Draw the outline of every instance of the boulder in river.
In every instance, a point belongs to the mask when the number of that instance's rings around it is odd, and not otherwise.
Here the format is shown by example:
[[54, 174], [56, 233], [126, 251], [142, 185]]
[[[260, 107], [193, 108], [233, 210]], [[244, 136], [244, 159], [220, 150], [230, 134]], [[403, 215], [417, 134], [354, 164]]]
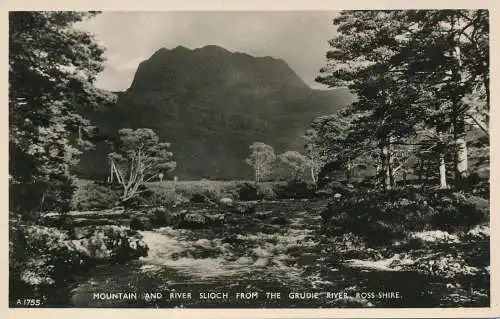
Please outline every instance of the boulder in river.
[[265, 267], [269, 265], [269, 259], [267, 258], [258, 258], [254, 264], [253, 265], [257, 267]]
[[305, 266], [313, 264], [317, 261], [319, 257], [317, 254], [311, 253], [304, 253], [299, 257], [298, 262], [298, 264], [301, 266]]
[[246, 214], [250, 214], [255, 212], [256, 204], [251, 202], [238, 202], [233, 205], [232, 210], [233, 213]]
[[252, 258], [244, 256], [241, 257], [236, 260], [236, 263], [243, 265], [249, 265], [253, 263], [253, 262]]
[[203, 248], [212, 248], [212, 244], [211, 244], [210, 240], [206, 239], [199, 239], [193, 244], [196, 246]]
[[342, 308], [369, 308], [374, 307], [373, 303], [372, 303], [368, 300], [356, 297], [348, 297], [346, 298], [340, 298], [333, 301], [333, 305], [335, 305], [335, 307]]
[[231, 205], [233, 204], [233, 200], [232, 199], [228, 197], [225, 197], [221, 199], [220, 202], [221, 204], [226, 205]]
[[149, 230], [153, 229], [153, 226], [151, 221], [147, 216], [141, 215], [137, 215], [133, 217], [132, 218], [130, 222], [130, 228], [136, 230]]

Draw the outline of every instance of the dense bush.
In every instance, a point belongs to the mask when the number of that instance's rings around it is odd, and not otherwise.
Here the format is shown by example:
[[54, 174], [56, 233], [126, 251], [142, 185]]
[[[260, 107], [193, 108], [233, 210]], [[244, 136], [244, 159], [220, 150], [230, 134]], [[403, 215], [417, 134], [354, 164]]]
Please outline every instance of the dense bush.
[[72, 197], [71, 206], [72, 210], [91, 210], [108, 209], [114, 207], [119, 200], [118, 193], [109, 187], [104, 185], [100, 185], [94, 182], [85, 181], [78, 182]]
[[162, 187], [152, 184], [154, 185], [148, 185], [139, 196], [131, 201], [129, 205], [134, 207], [143, 206], [167, 206], [176, 205], [184, 203], [189, 202], [189, 198], [182, 194], [176, 191], [176, 189], [172, 187]]
[[24, 224], [12, 217], [9, 224], [9, 263], [10, 271], [9, 275], [12, 285], [19, 287], [10, 291], [20, 292], [34, 289], [42, 291], [46, 288], [71, 279], [72, 276], [97, 264], [123, 261], [147, 255], [147, 247], [138, 234], [131, 230], [115, 226], [102, 226], [74, 229], [71, 233], [50, 227]]
[[258, 198], [257, 189], [254, 183], [246, 182], [242, 182], [244, 183], [239, 184], [237, 190], [238, 188], [238, 198], [243, 201], [250, 201], [257, 200]]
[[315, 187], [313, 184], [301, 181], [289, 181], [285, 182], [275, 182], [270, 184], [277, 198], [281, 199], [285, 199], [298, 198], [296, 199], [309, 198], [315, 196]]
[[436, 212], [431, 221], [432, 226], [440, 229], [451, 230], [461, 226], [467, 228], [485, 222], [489, 221], [489, 201], [483, 198], [469, 194], [457, 193], [444, 193], [443, 196], [435, 196], [429, 200]]
[[[133, 208], [147, 206], [175, 206], [183, 204], [187, 202], [198, 203], [219, 203], [222, 198], [228, 198], [234, 200], [245, 201], [285, 199], [292, 198], [308, 198], [314, 196], [315, 189], [314, 185], [304, 182], [296, 182], [292, 181], [286, 182], [264, 182], [256, 184], [254, 182], [242, 181], [214, 181], [202, 180], [200, 181], [190, 181], [176, 182], [170, 181], [147, 183], [141, 190], [140, 196], [126, 201], [127, 206]], [[90, 182], [81, 185], [73, 200], [75, 209], [96, 209], [109, 208], [114, 205], [118, 199], [116, 193]]]
[[71, 201], [75, 186], [70, 178], [66, 176], [58, 176], [44, 182], [34, 183], [9, 183], [9, 211], [17, 213], [22, 216], [23, 220], [28, 221], [37, 221], [41, 213], [46, 212], [56, 212], [62, 214], [67, 213], [71, 208]]
[[321, 188], [321, 189], [317, 192], [323, 195], [328, 195], [332, 196], [336, 194], [338, 194], [345, 195], [350, 193], [353, 192], [353, 188], [348, 186], [353, 186], [351, 185], [346, 185], [343, 183], [336, 181], [332, 181], [327, 184]]
[[132, 216], [130, 223], [130, 228], [134, 230], [149, 230], [153, 229], [153, 225], [151, 219], [146, 216], [138, 215], [136, 216]]
[[268, 183], [259, 183], [256, 188], [256, 192], [257, 198], [267, 200], [273, 200], [277, 199], [277, 195], [274, 188], [272, 184]]
[[468, 195], [446, 191], [426, 190], [413, 187], [408, 187], [385, 192], [376, 190], [359, 192], [354, 192], [331, 202], [322, 214], [324, 225], [324, 230], [336, 235], [340, 233], [350, 232], [371, 239], [372, 244], [376, 241], [383, 243], [396, 238], [402, 238], [411, 231], [421, 231], [433, 229], [448, 230], [458, 230], [469, 227], [489, 220], [489, 205], [488, 201], [472, 195]]

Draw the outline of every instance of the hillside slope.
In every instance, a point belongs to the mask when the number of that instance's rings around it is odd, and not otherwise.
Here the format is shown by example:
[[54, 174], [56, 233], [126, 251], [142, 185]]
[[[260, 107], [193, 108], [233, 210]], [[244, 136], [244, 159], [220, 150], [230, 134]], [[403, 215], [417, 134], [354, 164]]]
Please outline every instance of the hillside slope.
[[[175, 174], [182, 179], [244, 179], [252, 177], [251, 170], [243, 161], [248, 155], [248, 146], [255, 141], [261, 141], [274, 147], [277, 152], [293, 149], [300, 150], [303, 143], [301, 136], [306, 126], [317, 116], [331, 113], [352, 102], [353, 98], [347, 89], [335, 90], [313, 90], [306, 85], [283, 60], [267, 57], [258, 58], [242, 53], [233, 53], [219, 47], [212, 45], [192, 50], [180, 46], [170, 50], [163, 48], [154, 53], [150, 58], [140, 63], [130, 88], [124, 92], [118, 92], [117, 104], [105, 106], [94, 112], [86, 114], [99, 128], [102, 136], [113, 137], [120, 128], [131, 128], [148, 127], [156, 131], [162, 140], [170, 142], [178, 164]], [[105, 178], [107, 167], [105, 157], [110, 148], [100, 141], [95, 150], [84, 153], [77, 169], [80, 175], [98, 179]]]

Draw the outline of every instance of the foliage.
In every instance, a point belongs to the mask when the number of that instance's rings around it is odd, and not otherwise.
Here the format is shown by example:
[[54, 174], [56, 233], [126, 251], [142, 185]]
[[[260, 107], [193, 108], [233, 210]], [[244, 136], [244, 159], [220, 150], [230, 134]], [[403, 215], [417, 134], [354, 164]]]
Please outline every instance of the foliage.
[[277, 199], [278, 196], [275, 191], [275, 183], [271, 184], [272, 183], [261, 183], [256, 186], [256, 194], [257, 198], [267, 200], [273, 200]]
[[[69, 167], [75, 163], [80, 150], [88, 147], [90, 143], [83, 141], [91, 136], [93, 130], [88, 121], [79, 114], [79, 108], [90, 108], [111, 100], [111, 96], [94, 88], [93, 83], [97, 75], [103, 68], [103, 49], [96, 44], [93, 36], [74, 27], [75, 23], [96, 15], [91, 12], [22, 12], [14, 11], [9, 13], [9, 165], [10, 183], [21, 185], [14, 190], [34, 197], [24, 198], [25, 205], [15, 205], [14, 209], [25, 213], [29, 210], [50, 210], [55, 209], [63, 213], [68, 210], [71, 192], [69, 172]], [[32, 203], [39, 203], [34, 208]]]
[[109, 156], [113, 169], [111, 178], [116, 175], [117, 180], [123, 189], [120, 199], [124, 202], [136, 196], [140, 193], [140, 189], [144, 184], [157, 177], [160, 172], [170, 172], [175, 168], [176, 164], [172, 159], [173, 154], [169, 151], [170, 143], [159, 143], [159, 137], [150, 129], [145, 128], [135, 129], [121, 129], [119, 132], [119, 137], [116, 141], [114, 147], [114, 152], [110, 153]]
[[319, 192], [321, 194], [332, 196], [336, 194], [345, 195], [343, 194], [348, 194], [354, 191], [353, 188], [348, 186], [343, 183], [335, 181], [332, 181], [321, 188]]
[[272, 173], [272, 168], [275, 161], [276, 157], [274, 150], [272, 147], [261, 142], [254, 142], [250, 147], [251, 155], [244, 161], [254, 169], [255, 181], [257, 183], [262, 181]]
[[250, 201], [257, 200], [258, 198], [257, 192], [257, 188], [254, 184], [246, 182], [247, 183], [241, 183], [238, 187], [238, 196], [240, 200], [245, 201]]
[[117, 192], [106, 185], [101, 185], [94, 182], [86, 181], [78, 181], [76, 185], [71, 201], [71, 206], [72, 210], [96, 210], [113, 208], [119, 200], [119, 196]]
[[68, 233], [55, 228], [26, 224], [11, 219], [9, 224], [10, 270], [9, 277], [13, 286], [18, 287], [11, 290], [14, 294], [23, 291], [31, 295], [46, 292], [49, 287], [66, 282], [71, 282], [72, 276], [82, 272], [98, 264], [129, 260], [147, 255], [147, 247], [137, 234], [133, 231], [115, 226], [101, 226], [86, 228], [79, 230], [80, 236], [75, 238]]
[[404, 238], [409, 232], [435, 229], [442, 230], [459, 230], [463, 228], [468, 228], [479, 223], [486, 222], [489, 218], [489, 211], [486, 207], [486, 200], [481, 200], [474, 196], [448, 191], [425, 190], [412, 187], [407, 187], [400, 189], [395, 189], [389, 192], [373, 191], [366, 190], [354, 192], [331, 202], [322, 215], [326, 232], [338, 235], [339, 233], [350, 232], [370, 239], [374, 244], [378, 241], [382, 243], [398, 238]]
[[479, 274], [479, 269], [468, 265], [462, 254], [456, 252], [454, 253], [439, 253], [420, 259], [414, 264], [406, 268], [433, 276], [438, 276], [442, 278], [452, 279], [458, 276], [469, 276]]
[[331, 50], [327, 53], [328, 63], [321, 71], [322, 75], [316, 80], [330, 86], [349, 86], [359, 99], [351, 105], [350, 112], [356, 116], [348, 136], [351, 141], [378, 152], [379, 176], [386, 190], [395, 186], [396, 171], [409, 166], [407, 161], [413, 154], [423, 157], [433, 154], [433, 160], [439, 163], [441, 187], [446, 188], [446, 166], [449, 161], [442, 158], [451, 152], [457, 187], [469, 173], [466, 127], [471, 126], [481, 129], [487, 134], [487, 115], [489, 107], [488, 34], [488, 12], [484, 10], [420, 10], [362, 11], [343, 11], [334, 21], [338, 32], [336, 37], [330, 40]]
[[304, 137], [306, 141], [305, 148], [313, 167], [311, 173], [313, 177], [313, 182], [318, 183], [323, 169], [330, 164], [334, 163], [338, 163], [343, 170], [347, 181], [350, 181], [353, 169], [357, 167], [365, 168], [372, 165], [373, 159], [371, 150], [361, 143], [360, 143], [353, 137], [354, 131], [354, 122], [358, 116], [347, 109], [341, 109], [333, 114], [319, 117], [313, 120], [308, 128]]
[[305, 172], [311, 165], [309, 160], [305, 156], [300, 153], [296, 151], [286, 151], [278, 156], [277, 158], [286, 174], [286, 176], [290, 176], [292, 180], [296, 181], [304, 178], [303, 176]]
[[443, 194], [442, 198], [433, 197], [432, 202], [436, 211], [431, 221], [432, 225], [441, 229], [450, 230], [462, 226], [468, 227], [489, 221], [489, 216], [490, 208], [489, 201], [480, 197], [468, 194], [460, 193], [452, 193], [450, 194]]
[[273, 183], [272, 185], [277, 197], [283, 199], [291, 198], [296, 199], [301, 199], [310, 198], [314, 197], [315, 191], [315, 185], [310, 182], [296, 181], [289, 181], [285, 183]]
[[151, 220], [147, 217], [138, 215], [139, 216], [133, 216], [130, 222], [130, 229], [137, 230], [151, 230], [153, 227]]

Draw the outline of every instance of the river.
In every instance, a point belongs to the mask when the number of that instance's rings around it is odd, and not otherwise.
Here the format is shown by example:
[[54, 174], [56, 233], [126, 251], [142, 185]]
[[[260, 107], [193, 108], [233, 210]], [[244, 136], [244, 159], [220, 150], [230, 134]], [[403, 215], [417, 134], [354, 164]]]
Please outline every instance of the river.
[[[149, 231], [142, 231], [143, 238], [150, 248], [148, 256], [128, 263], [98, 267], [77, 281], [71, 289], [69, 304], [74, 307], [158, 307], [162, 308], [183, 307], [269, 307], [362, 307], [371, 306], [394, 307], [439, 307], [438, 298], [430, 293], [436, 283], [415, 273], [387, 272], [380, 271], [372, 272], [328, 265], [323, 244], [319, 240], [320, 218], [319, 213], [327, 202], [320, 200], [290, 200], [275, 202], [259, 202], [255, 213], [240, 222], [232, 223], [216, 228], [191, 230], [166, 227]], [[107, 299], [103, 293], [136, 293], [138, 298], [122, 298]], [[379, 298], [378, 293], [384, 293], [383, 298]], [[364, 298], [355, 296], [361, 293]]]

